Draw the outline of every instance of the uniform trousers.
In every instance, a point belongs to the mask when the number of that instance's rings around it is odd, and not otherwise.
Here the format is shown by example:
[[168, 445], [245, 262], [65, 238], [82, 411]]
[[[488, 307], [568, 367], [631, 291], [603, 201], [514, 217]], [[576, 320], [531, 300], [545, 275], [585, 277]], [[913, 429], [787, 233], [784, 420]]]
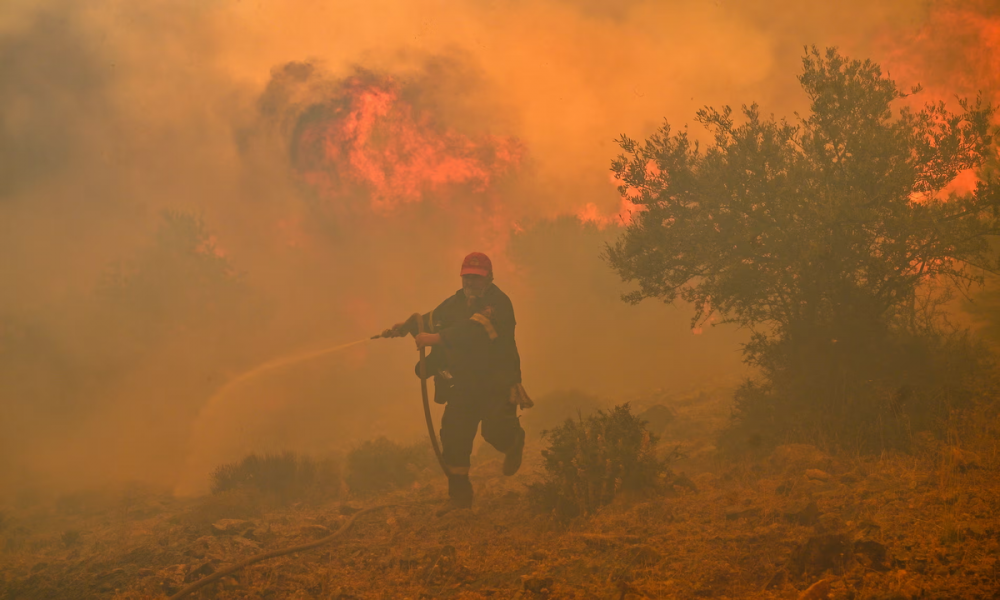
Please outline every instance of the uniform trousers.
[[509, 388], [500, 388], [496, 387], [480, 388], [456, 386], [448, 395], [448, 400], [442, 419], [440, 432], [443, 458], [446, 465], [461, 469], [470, 467], [470, 459], [477, 430], [482, 423], [482, 437], [500, 452], [507, 452], [517, 441], [522, 431], [516, 411], [517, 407], [509, 401]]

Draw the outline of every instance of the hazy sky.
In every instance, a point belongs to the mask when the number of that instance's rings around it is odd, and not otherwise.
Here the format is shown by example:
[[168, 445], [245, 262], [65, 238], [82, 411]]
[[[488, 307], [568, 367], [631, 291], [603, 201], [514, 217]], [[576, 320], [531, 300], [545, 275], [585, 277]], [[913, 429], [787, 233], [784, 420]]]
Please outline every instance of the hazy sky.
[[[499, 284], [514, 298], [528, 391], [581, 387], [610, 397], [653, 387], [683, 387], [740, 374], [739, 334], [722, 328], [691, 335], [688, 311], [654, 304], [628, 308], [616, 300], [623, 289], [596, 255], [613, 235], [621, 202], [608, 172], [619, 134], [642, 139], [666, 119], [682, 128], [701, 106], [759, 102], [764, 112], [787, 116], [809, 109], [796, 81], [804, 45], [839, 46], [847, 55], [879, 61], [906, 87], [924, 81], [928, 98], [996, 91], [1000, 67], [1000, 13], [987, 2], [850, 1], [817, 5], [798, 1], [466, 1], [176, 0], [64, 2], [5, 1], [0, 9], [0, 351], [2, 401], [12, 416], [0, 430], [0, 479], [25, 483], [109, 477], [195, 478], [211, 465], [252, 448], [326, 451], [377, 433], [420, 435], [415, 385], [410, 342], [357, 347], [339, 358], [261, 381], [205, 409], [206, 400], [231, 376], [277, 356], [367, 336], [416, 310], [427, 310], [457, 288], [457, 266], [465, 252], [484, 249], [493, 255]], [[210, 269], [204, 255], [226, 261], [236, 283], [215, 288], [178, 265], [163, 210], [199, 216], [212, 240], [184, 263]], [[354, 142], [365, 136], [382, 154], [330, 151], [331, 127], [344, 127], [350, 114]], [[580, 228], [580, 213], [610, 222], [603, 230]], [[376, 168], [381, 183], [356, 177], [361, 168]]]

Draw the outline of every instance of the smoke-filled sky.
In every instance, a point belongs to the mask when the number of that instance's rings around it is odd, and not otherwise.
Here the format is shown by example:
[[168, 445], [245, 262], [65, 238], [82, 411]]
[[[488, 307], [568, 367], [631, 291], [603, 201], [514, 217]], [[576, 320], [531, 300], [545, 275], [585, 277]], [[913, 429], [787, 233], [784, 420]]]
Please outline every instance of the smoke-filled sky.
[[928, 99], [996, 92], [1000, 68], [1000, 10], [988, 1], [806, 3], [792, 0], [607, 1], [589, 0], [429, 1], [213, 0], [53, 2], [6, 0], [0, 11], [0, 297], [0, 484], [54, 488], [118, 478], [148, 478], [196, 490], [210, 466], [251, 449], [334, 450], [377, 434], [417, 436], [422, 429], [410, 341], [378, 341], [272, 374], [208, 401], [232, 377], [269, 359], [364, 338], [418, 310], [427, 311], [458, 287], [458, 263], [469, 250], [487, 250], [495, 261], [498, 285], [514, 299], [526, 386], [534, 394], [574, 387], [612, 397], [647, 389], [695, 386], [740, 374], [740, 333], [717, 326], [693, 336], [686, 307], [621, 304], [622, 286], [598, 256], [621, 222], [622, 203], [608, 173], [620, 133], [642, 139], [664, 120], [683, 127], [701, 106], [759, 102], [764, 111], [788, 116], [808, 108], [796, 80], [804, 45], [839, 46], [847, 55], [878, 60], [906, 87], [923, 81]]

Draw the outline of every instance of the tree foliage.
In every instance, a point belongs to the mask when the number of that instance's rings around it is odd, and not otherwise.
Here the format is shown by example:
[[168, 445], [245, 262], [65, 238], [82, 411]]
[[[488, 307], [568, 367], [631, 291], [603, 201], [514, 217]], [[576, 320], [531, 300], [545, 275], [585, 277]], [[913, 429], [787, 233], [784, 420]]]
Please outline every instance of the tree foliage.
[[962, 113], [950, 113], [942, 102], [916, 112], [905, 106], [894, 112], [891, 104], [904, 96], [875, 63], [848, 60], [831, 49], [822, 54], [814, 48], [803, 58], [804, 72], [799, 79], [811, 102], [811, 114], [792, 123], [763, 117], [756, 104], [743, 109], [745, 121], [738, 125], [730, 108], [700, 110], [696, 120], [712, 131], [715, 142], [704, 151], [683, 132], [673, 133], [667, 123], [642, 145], [624, 136], [618, 141], [625, 152], [612, 165], [622, 183], [621, 191], [642, 207], [624, 236], [608, 249], [608, 259], [624, 280], [638, 282], [640, 289], [626, 298], [633, 302], [652, 297], [672, 301], [679, 297], [694, 304], [697, 320], [711, 310], [743, 326], [767, 325], [778, 328], [859, 319], [883, 322], [902, 316], [911, 320], [920, 283], [944, 280], [963, 285], [981, 281], [983, 271], [997, 271], [1000, 265], [990, 251], [988, 236], [1000, 233], [997, 191], [982, 183], [972, 194], [943, 194], [960, 173], [982, 166], [990, 148], [989, 121], [994, 109], [981, 102], [962, 102]]
[[799, 81], [810, 102], [810, 112], [790, 120], [763, 116], [758, 105], [744, 106], [739, 120], [730, 108], [699, 110], [696, 120], [711, 132], [714, 140], [703, 149], [683, 131], [674, 132], [667, 123], [642, 144], [623, 135], [618, 141], [624, 152], [611, 165], [621, 184], [619, 191], [640, 208], [624, 234], [606, 250], [606, 258], [624, 280], [638, 283], [638, 289], [624, 298], [634, 303], [650, 297], [672, 302], [678, 298], [694, 304], [694, 324], [713, 313], [754, 332], [745, 354], [774, 384], [776, 374], [796, 371], [796, 355], [811, 347], [809, 358], [831, 358], [838, 343], [844, 356], [906, 335], [923, 335], [936, 331], [938, 310], [950, 289], [966, 290], [1000, 267], [989, 240], [1000, 233], [1000, 196], [995, 185], [980, 181], [973, 191], [960, 192], [953, 182], [990, 162], [993, 150], [990, 122], [994, 108], [980, 99], [960, 102], [960, 112], [951, 112], [944, 103], [927, 104], [918, 111], [899, 101], [907, 96], [871, 61], [850, 60], [833, 49], [807, 49]]
[[113, 321], [124, 327], [133, 335], [149, 342], [157, 341], [169, 332], [197, 332], [211, 329], [217, 335], [220, 328], [245, 316], [248, 306], [249, 289], [224, 252], [218, 250], [215, 237], [200, 218], [187, 212], [163, 211], [153, 243], [144, 248], [132, 260], [114, 265], [107, 272], [99, 290], [106, 307], [113, 312]]

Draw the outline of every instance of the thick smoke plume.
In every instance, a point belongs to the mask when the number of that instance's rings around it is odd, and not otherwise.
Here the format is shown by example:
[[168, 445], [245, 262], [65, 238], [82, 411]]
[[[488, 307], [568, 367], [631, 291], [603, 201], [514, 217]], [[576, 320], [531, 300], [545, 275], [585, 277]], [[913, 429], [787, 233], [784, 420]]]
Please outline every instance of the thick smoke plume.
[[643, 137], [664, 118], [683, 125], [700, 106], [756, 101], [779, 115], [805, 108], [795, 80], [803, 44], [838, 45], [848, 54], [884, 60], [906, 85], [923, 82], [945, 89], [995, 83], [995, 71], [977, 49], [996, 46], [996, 12], [985, 3], [854, 2], [822, 8], [784, 0], [746, 2], [510, 2], [506, 3], [372, 2], [18, 2], [0, 8], [0, 482], [4, 489], [46, 491], [127, 479], [146, 479], [197, 491], [208, 468], [250, 450], [331, 451], [375, 435], [421, 436], [410, 342], [372, 342], [263, 376], [219, 395], [226, 382], [258, 364], [363, 338], [417, 310], [428, 310], [458, 286], [457, 267], [465, 252], [481, 249], [493, 255], [499, 284], [516, 302], [526, 385], [536, 394], [572, 386], [611, 396], [654, 387], [682, 387], [740, 372], [739, 334], [717, 328], [692, 336], [686, 309], [619, 303], [622, 287], [598, 257], [604, 242], [613, 239], [623, 204], [608, 171], [618, 134]]

